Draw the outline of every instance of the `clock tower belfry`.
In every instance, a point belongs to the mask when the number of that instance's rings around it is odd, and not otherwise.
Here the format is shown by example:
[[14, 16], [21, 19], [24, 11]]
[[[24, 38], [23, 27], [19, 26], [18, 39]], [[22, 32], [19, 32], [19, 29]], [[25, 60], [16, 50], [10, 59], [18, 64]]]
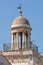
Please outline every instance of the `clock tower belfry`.
[[31, 35], [31, 31], [32, 29], [28, 20], [22, 16], [22, 11], [21, 6], [17, 8], [20, 9], [20, 16], [13, 21], [11, 28], [11, 49], [14, 50], [27, 49], [29, 49], [31, 44], [30, 45], [31, 40], [31, 36], [29, 35]]

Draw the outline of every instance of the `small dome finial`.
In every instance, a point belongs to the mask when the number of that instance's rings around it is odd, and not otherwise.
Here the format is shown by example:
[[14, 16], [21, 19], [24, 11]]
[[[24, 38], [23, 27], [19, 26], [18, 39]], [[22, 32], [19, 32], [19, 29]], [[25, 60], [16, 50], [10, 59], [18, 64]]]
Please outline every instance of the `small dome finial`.
[[19, 4], [21, 5], [17, 8], [20, 9], [20, 16], [22, 16], [22, 7], [21, 6], [23, 5]]

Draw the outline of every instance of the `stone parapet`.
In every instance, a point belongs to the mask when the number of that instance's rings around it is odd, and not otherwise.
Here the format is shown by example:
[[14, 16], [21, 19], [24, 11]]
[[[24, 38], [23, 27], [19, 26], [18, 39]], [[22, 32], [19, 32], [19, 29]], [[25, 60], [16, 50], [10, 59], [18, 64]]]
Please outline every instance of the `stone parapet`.
[[25, 51], [15, 51], [3, 52], [1, 53], [5, 56], [10, 55], [22, 55], [20, 54], [24, 55], [28, 55], [32, 54], [32, 53], [31, 49], [30, 51], [25, 50], [27, 51], [23, 50]]

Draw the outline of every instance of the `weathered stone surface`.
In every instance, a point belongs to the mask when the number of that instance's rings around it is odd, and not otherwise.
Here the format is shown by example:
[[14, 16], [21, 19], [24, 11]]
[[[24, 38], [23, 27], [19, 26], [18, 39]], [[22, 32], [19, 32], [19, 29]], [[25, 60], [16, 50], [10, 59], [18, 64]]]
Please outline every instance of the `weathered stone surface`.
[[1, 55], [0, 56], [0, 65], [12, 65], [10, 63], [5, 56]]

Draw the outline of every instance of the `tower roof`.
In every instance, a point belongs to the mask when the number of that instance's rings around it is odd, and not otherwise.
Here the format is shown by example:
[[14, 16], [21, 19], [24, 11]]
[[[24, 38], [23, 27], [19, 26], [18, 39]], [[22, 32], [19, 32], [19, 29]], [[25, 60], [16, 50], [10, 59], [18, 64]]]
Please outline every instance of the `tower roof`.
[[24, 26], [29, 26], [30, 28], [30, 24], [29, 21], [25, 18], [21, 16], [20, 16], [14, 20], [12, 24], [12, 27], [21, 26], [21, 25]]
[[31, 29], [29, 21], [25, 18], [22, 16], [22, 9], [20, 4], [20, 7], [17, 8], [20, 9], [20, 16], [13, 21], [11, 28], [15, 27], [19, 27], [18, 26], [20, 27], [21, 26], [25, 27], [23, 26], [30, 27]]
[[20, 24], [24, 25], [22, 24], [30, 25], [28, 20], [26, 18], [22, 17], [19, 17], [17, 18], [13, 21], [13, 25], [17, 24], [21, 25]]

